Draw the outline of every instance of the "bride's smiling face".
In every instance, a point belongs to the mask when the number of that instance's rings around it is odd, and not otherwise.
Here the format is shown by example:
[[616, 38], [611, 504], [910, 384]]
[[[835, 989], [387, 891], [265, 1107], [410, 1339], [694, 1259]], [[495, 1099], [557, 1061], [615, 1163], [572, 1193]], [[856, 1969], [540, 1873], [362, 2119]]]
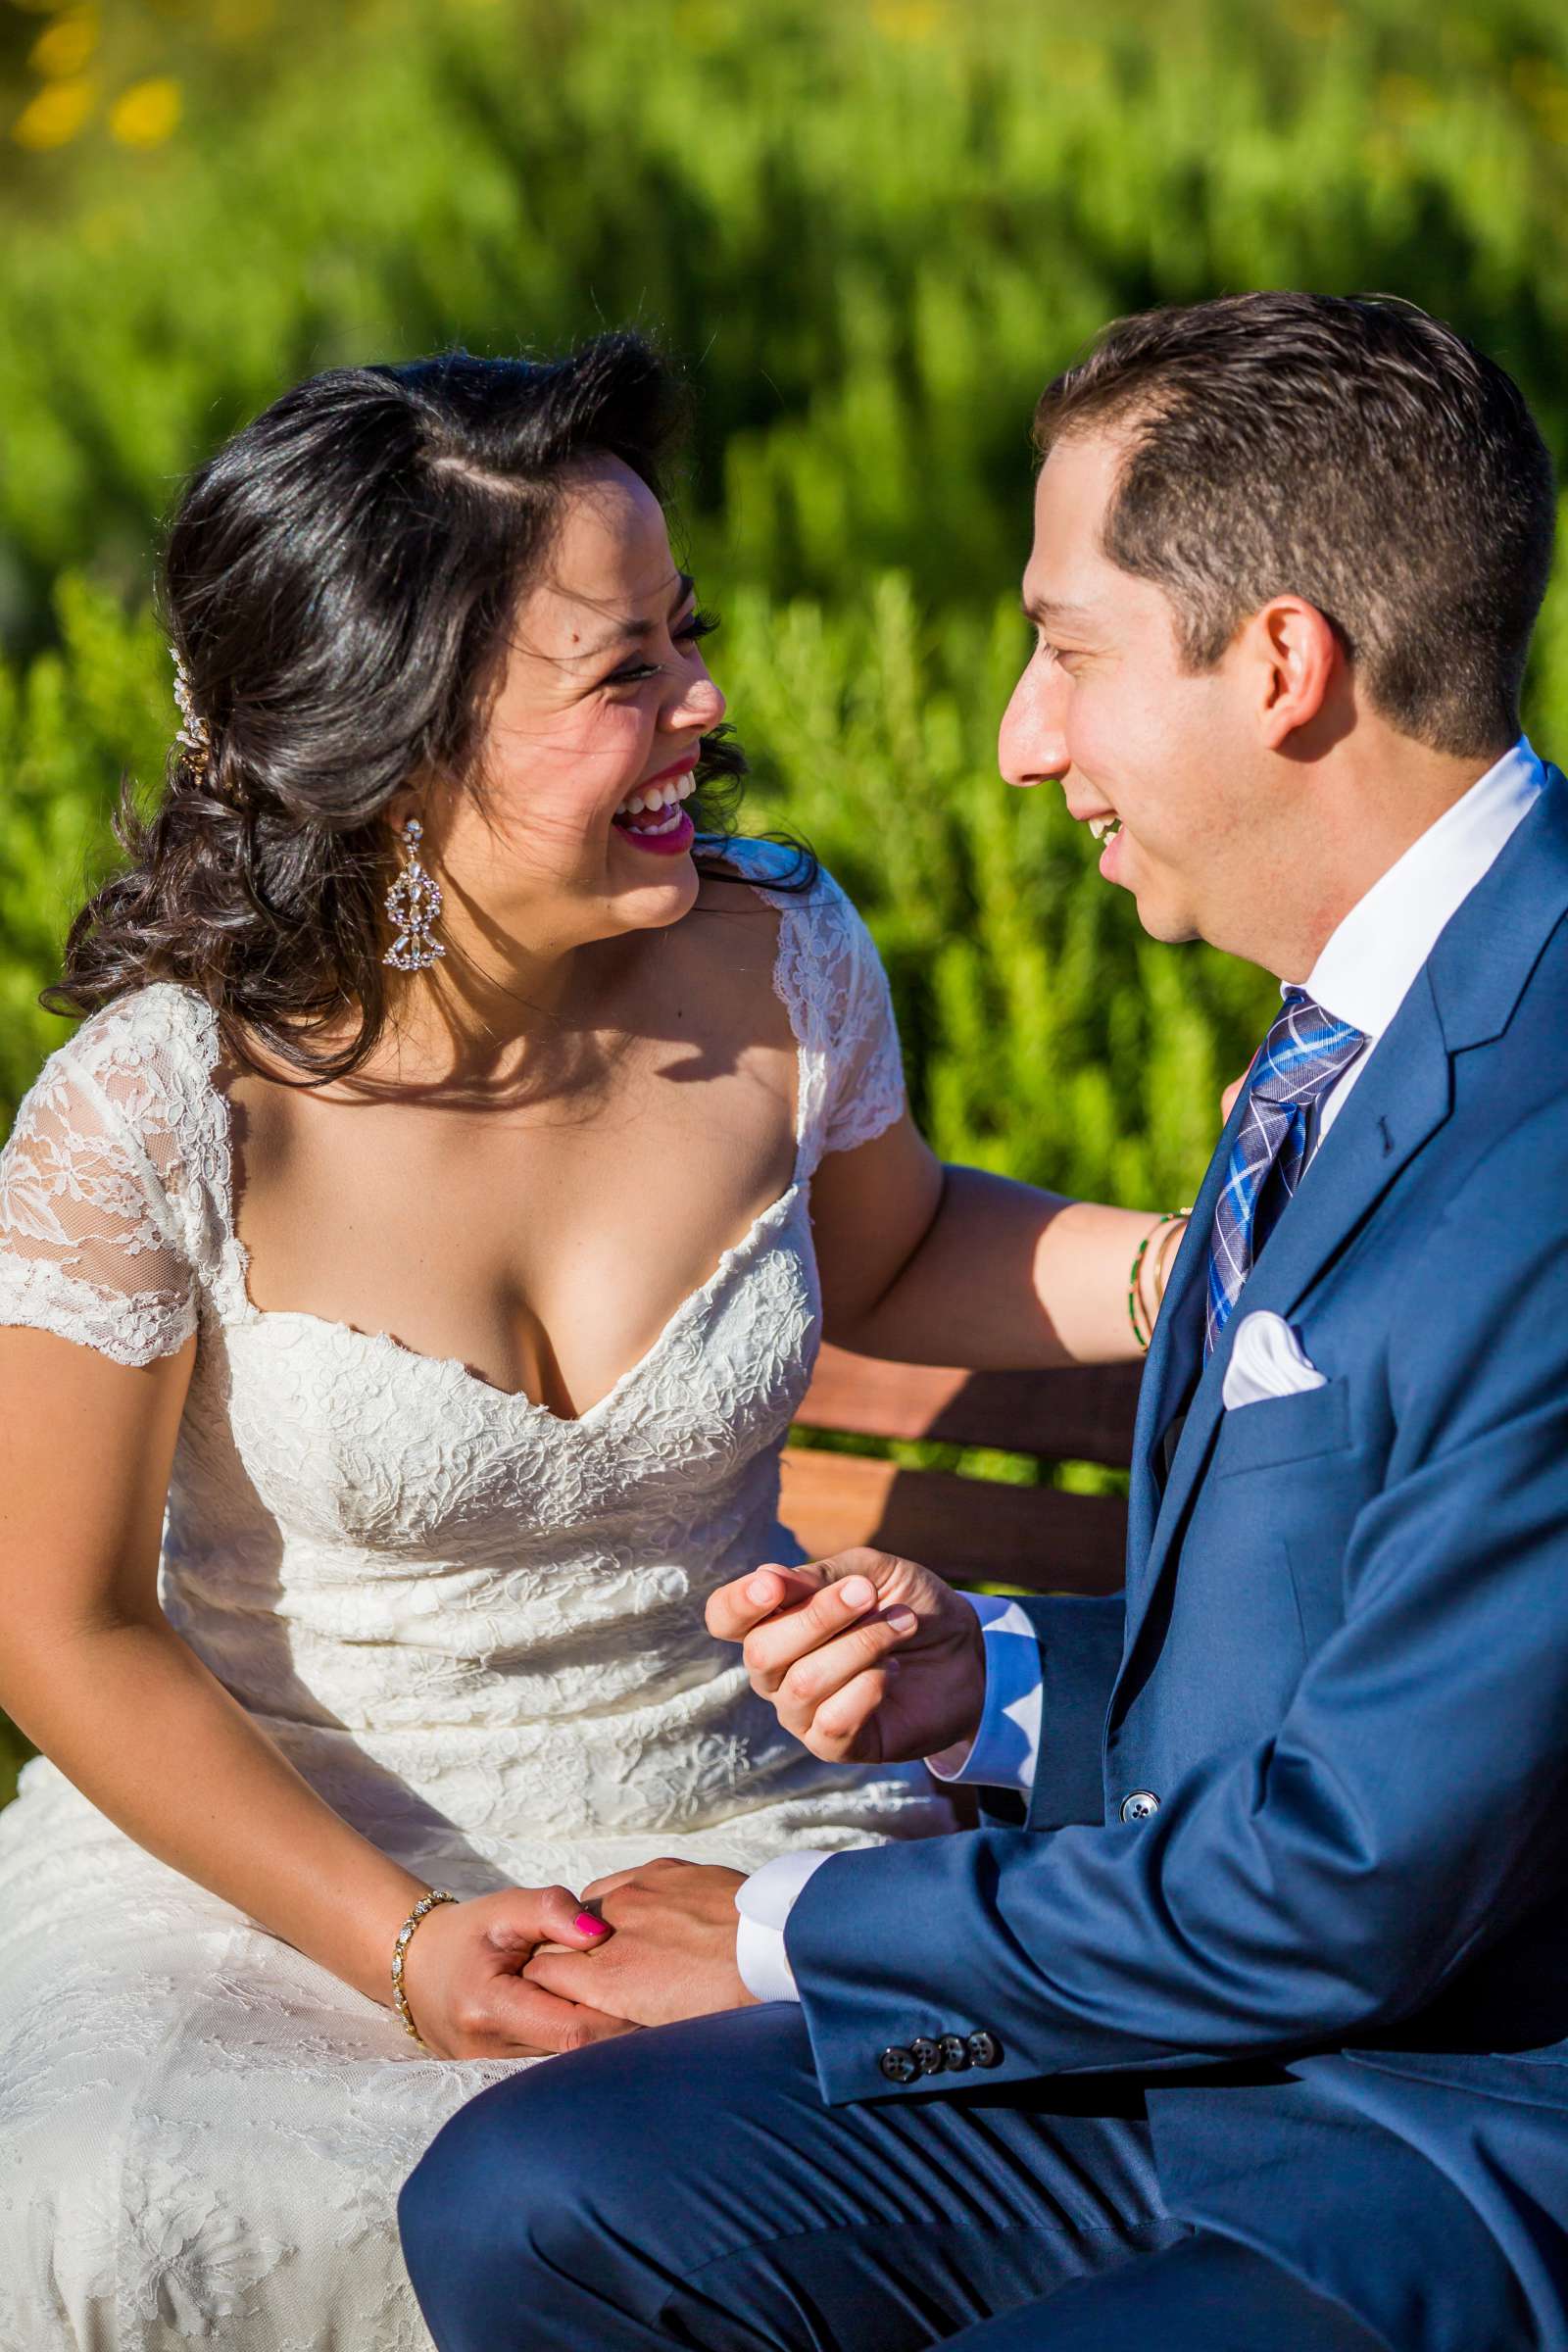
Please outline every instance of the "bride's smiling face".
[[417, 812], [426, 825], [422, 854], [444, 887], [443, 936], [471, 928], [473, 952], [557, 956], [578, 946], [675, 922], [691, 908], [698, 891], [688, 803], [702, 737], [721, 720], [726, 705], [704, 661], [701, 640], [710, 625], [696, 608], [693, 583], [676, 569], [660, 502], [628, 466], [609, 456], [584, 463], [571, 477], [540, 574], [519, 599], [501, 683], [480, 750], [478, 798], [453, 792], [393, 809], [395, 819]]

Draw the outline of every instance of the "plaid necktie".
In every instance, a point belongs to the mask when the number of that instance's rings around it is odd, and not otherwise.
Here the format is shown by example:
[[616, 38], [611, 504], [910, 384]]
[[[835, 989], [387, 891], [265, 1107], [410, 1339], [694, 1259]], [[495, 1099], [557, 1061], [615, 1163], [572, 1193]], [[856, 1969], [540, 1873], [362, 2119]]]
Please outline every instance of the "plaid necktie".
[[1248, 1102], [1216, 1211], [1209, 1245], [1205, 1352], [1211, 1351], [1232, 1312], [1262, 1240], [1256, 1233], [1258, 1204], [1272, 1173], [1277, 1172], [1285, 1200], [1294, 1197], [1304, 1161], [1309, 1111], [1356, 1056], [1366, 1041], [1361, 1032], [1328, 1014], [1300, 989], [1291, 989], [1251, 1072]]

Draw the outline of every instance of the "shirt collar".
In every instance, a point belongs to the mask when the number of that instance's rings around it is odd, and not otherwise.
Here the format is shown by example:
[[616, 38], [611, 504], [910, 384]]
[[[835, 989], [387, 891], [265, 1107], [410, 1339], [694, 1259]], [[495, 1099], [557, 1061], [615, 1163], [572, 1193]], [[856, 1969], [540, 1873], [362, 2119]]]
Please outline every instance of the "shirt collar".
[[1386, 1029], [1449, 920], [1495, 858], [1545, 784], [1545, 767], [1524, 736], [1403, 853], [1343, 919], [1322, 950], [1303, 987], [1316, 1004], [1376, 1040]]

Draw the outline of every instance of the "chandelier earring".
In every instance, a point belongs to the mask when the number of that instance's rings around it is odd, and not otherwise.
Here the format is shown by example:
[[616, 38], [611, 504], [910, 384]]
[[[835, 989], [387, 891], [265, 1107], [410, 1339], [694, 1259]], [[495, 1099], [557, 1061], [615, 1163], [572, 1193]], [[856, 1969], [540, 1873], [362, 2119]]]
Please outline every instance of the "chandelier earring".
[[385, 908], [397, 934], [391, 948], [383, 956], [383, 963], [406, 972], [427, 970], [447, 950], [432, 936], [432, 927], [443, 906], [440, 885], [421, 863], [418, 855], [423, 825], [413, 817], [402, 827], [402, 837], [408, 853], [406, 863], [385, 896]]

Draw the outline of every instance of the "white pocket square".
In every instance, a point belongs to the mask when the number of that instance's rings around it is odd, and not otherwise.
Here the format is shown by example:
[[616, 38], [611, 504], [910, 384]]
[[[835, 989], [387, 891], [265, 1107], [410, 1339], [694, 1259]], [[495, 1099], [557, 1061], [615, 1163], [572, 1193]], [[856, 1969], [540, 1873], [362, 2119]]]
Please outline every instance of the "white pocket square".
[[1325, 1376], [1311, 1364], [1291, 1327], [1276, 1313], [1260, 1310], [1246, 1314], [1239, 1320], [1222, 1389], [1222, 1405], [1227, 1409], [1306, 1392], [1326, 1385]]

